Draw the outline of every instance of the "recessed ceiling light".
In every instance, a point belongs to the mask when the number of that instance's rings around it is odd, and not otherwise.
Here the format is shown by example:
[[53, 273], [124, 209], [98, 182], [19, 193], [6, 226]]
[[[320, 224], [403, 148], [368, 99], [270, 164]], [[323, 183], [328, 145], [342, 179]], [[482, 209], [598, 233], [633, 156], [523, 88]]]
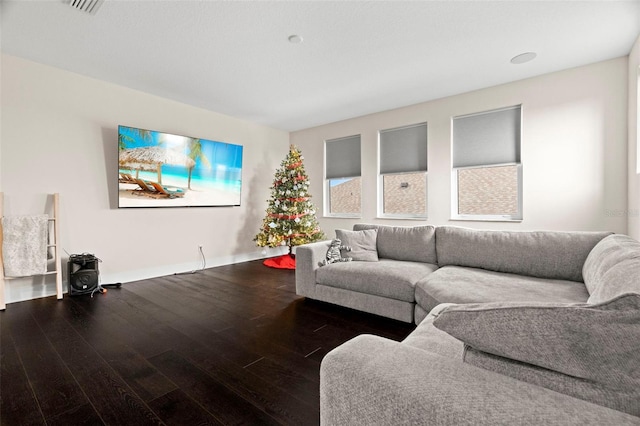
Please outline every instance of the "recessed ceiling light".
[[299, 44], [303, 42], [303, 38], [299, 35], [297, 35], [293, 34], [295, 35], [291, 35], [288, 37], [288, 41], [293, 44]]
[[536, 58], [537, 54], [534, 52], [527, 52], [518, 55], [512, 58], [510, 61], [513, 64], [522, 64], [531, 61]]

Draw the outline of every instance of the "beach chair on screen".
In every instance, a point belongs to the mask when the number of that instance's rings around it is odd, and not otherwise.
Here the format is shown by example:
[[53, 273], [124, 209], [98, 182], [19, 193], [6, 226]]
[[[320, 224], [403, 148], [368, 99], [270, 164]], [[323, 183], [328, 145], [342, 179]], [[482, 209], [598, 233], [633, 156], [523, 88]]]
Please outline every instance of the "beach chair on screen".
[[130, 191], [133, 195], [145, 196], [153, 198], [164, 198], [168, 197], [163, 193], [159, 193], [149, 182], [141, 179], [135, 178], [134, 181], [139, 187], [135, 189]]
[[171, 189], [167, 188], [156, 182], [148, 181], [146, 183], [152, 186], [157, 193], [162, 194], [170, 198], [184, 197], [185, 193], [181, 188]]
[[135, 178], [129, 174], [127, 173], [120, 173], [119, 183], [124, 183], [135, 184], [137, 183]]

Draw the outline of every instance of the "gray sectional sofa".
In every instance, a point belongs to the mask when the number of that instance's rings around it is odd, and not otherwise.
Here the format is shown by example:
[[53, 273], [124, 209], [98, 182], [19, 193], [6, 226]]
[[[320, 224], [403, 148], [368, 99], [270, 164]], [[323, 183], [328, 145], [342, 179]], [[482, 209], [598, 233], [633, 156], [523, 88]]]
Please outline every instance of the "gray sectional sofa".
[[[303, 296], [419, 324], [402, 343], [364, 334], [336, 348], [324, 358], [321, 368], [321, 424], [640, 424], [640, 243], [626, 236], [588, 232], [530, 232], [482, 231], [453, 227], [399, 227], [356, 225], [353, 231], [339, 231], [344, 243], [366, 248], [370, 241], [362, 241], [364, 230], [375, 229], [377, 261], [357, 261], [318, 266], [326, 252], [328, 241], [297, 247], [296, 289]], [[364, 258], [372, 259], [370, 247]], [[355, 258], [363, 257], [357, 248]]]
[[[356, 248], [365, 244], [357, 239], [363, 230], [375, 230], [374, 238], [377, 261], [357, 261], [318, 266], [326, 254], [329, 244], [328, 240], [297, 247], [296, 290], [299, 295], [356, 309], [407, 322], [420, 323], [429, 311], [440, 303], [461, 303], [511, 301], [562, 302], [585, 302], [590, 295], [582, 277], [582, 268], [589, 253], [598, 242], [612, 233], [600, 232], [539, 232], [483, 231], [449, 226], [435, 227], [430, 225], [409, 227], [356, 224], [352, 231], [336, 230], [344, 244]], [[359, 258], [356, 252], [345, 252], [344, 256]]]

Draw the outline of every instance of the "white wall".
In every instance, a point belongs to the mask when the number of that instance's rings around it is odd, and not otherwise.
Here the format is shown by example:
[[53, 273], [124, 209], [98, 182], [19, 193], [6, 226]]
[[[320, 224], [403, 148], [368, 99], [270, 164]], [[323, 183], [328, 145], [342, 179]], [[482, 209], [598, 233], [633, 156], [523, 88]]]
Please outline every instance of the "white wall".
[[640, 102], [640, 88], [638, 84], [640, 77], [640, 37], [638, 37], [630, 53], [628, 61], [628, 151], [629, 155], [628, 168], [628, 231], [629, 235], [636, 239], [640, 240], [640, 176], [639, 143], [640, 139], [638, 134], [639, 130], [640, 113], [637, 108]]
[[[193, 107], [3, 54], [2, 61], [2, 106], [1, 182], [5, 197], [5, 215], [43, 213], [46, 206], [48, 193], [60, 192], [61, 201], [61, 246], [70, 253], [91, 252], [103, 260], [100, 268], [102, 283], [123, 282], [196, 269], [200, 264], [198, 245], [202, 243], [208, 266], [263, 257], [251, 239], [257, 233], [266, 209], [273, 174], [288, 151], [289, 133]], [[118, 182], [117, 149], [117, 128], [119, 124], [244, 145], [242, 207], [127, 209], [117, 209]], [[55, 294], [52, 281], [37, 278], [10, 282], [7, 287], [7, 302]]]
[[[2, 149], [2, 109], [0, 103], [0, 167], [1, 163], [2, 155], [1, 156]], [[3, 3], [4, 2], [0, 1], [0, 46], [2, 46], [2, 42], [1, 38], [2, 32], [2, 23]], [[0, 54], [0, 100], [2, 97], [2, 83], [1, 85], [2, 79], [2, 61], [4, 55]], [[1, 167], [0, 170], [0, 188], [2, 188], [2, 178]]]
[[[312, 160], [306, 165], [316, 206], [321, 212], [323, 187], [323, 140], [361, 133], [363, 192], [362, 219], [320, 218], [321, 226], [330, 238], [336, 228], [351, 228], [353, 223], [362, 222], [415, 225], [421, 221], [376, 219], [377, 177], [377, 130], [427, 121], [429, 142], [428, 187], [428, 223], [499, 229], [602, 230], [627, 232], [627, 220], [623, 213], [627, 207], [627, 57], [616, 59], [481, 90], [295, 132], [291, 134], [291, 141], [300, 147], [305, 157]], [[521, 223], [451, 221], [451, 117], [518, 104], [523, 104], [522, 143], [524, 218]]]

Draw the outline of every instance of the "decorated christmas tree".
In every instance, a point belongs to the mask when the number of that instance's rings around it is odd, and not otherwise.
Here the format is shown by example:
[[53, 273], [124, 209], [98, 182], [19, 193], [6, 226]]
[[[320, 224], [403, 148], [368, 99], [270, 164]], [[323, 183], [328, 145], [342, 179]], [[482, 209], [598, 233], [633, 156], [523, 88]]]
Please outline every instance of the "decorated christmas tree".
[[292, 247], [324, 239], [324, 235], [315, 216], [316, 211], [310, 199], [309, 188], [309, 180], [303, 165], [303, 157], [300, 152], [295, 146], [291, 145], [288, 155], [282, 162], [280, 167], [276, 172], [271, 191], [271, 195], [261, 229], [254, 239], [259, 247], [268, 247], [289, 246], [289, 254], [285, 257], [292, 258]]

